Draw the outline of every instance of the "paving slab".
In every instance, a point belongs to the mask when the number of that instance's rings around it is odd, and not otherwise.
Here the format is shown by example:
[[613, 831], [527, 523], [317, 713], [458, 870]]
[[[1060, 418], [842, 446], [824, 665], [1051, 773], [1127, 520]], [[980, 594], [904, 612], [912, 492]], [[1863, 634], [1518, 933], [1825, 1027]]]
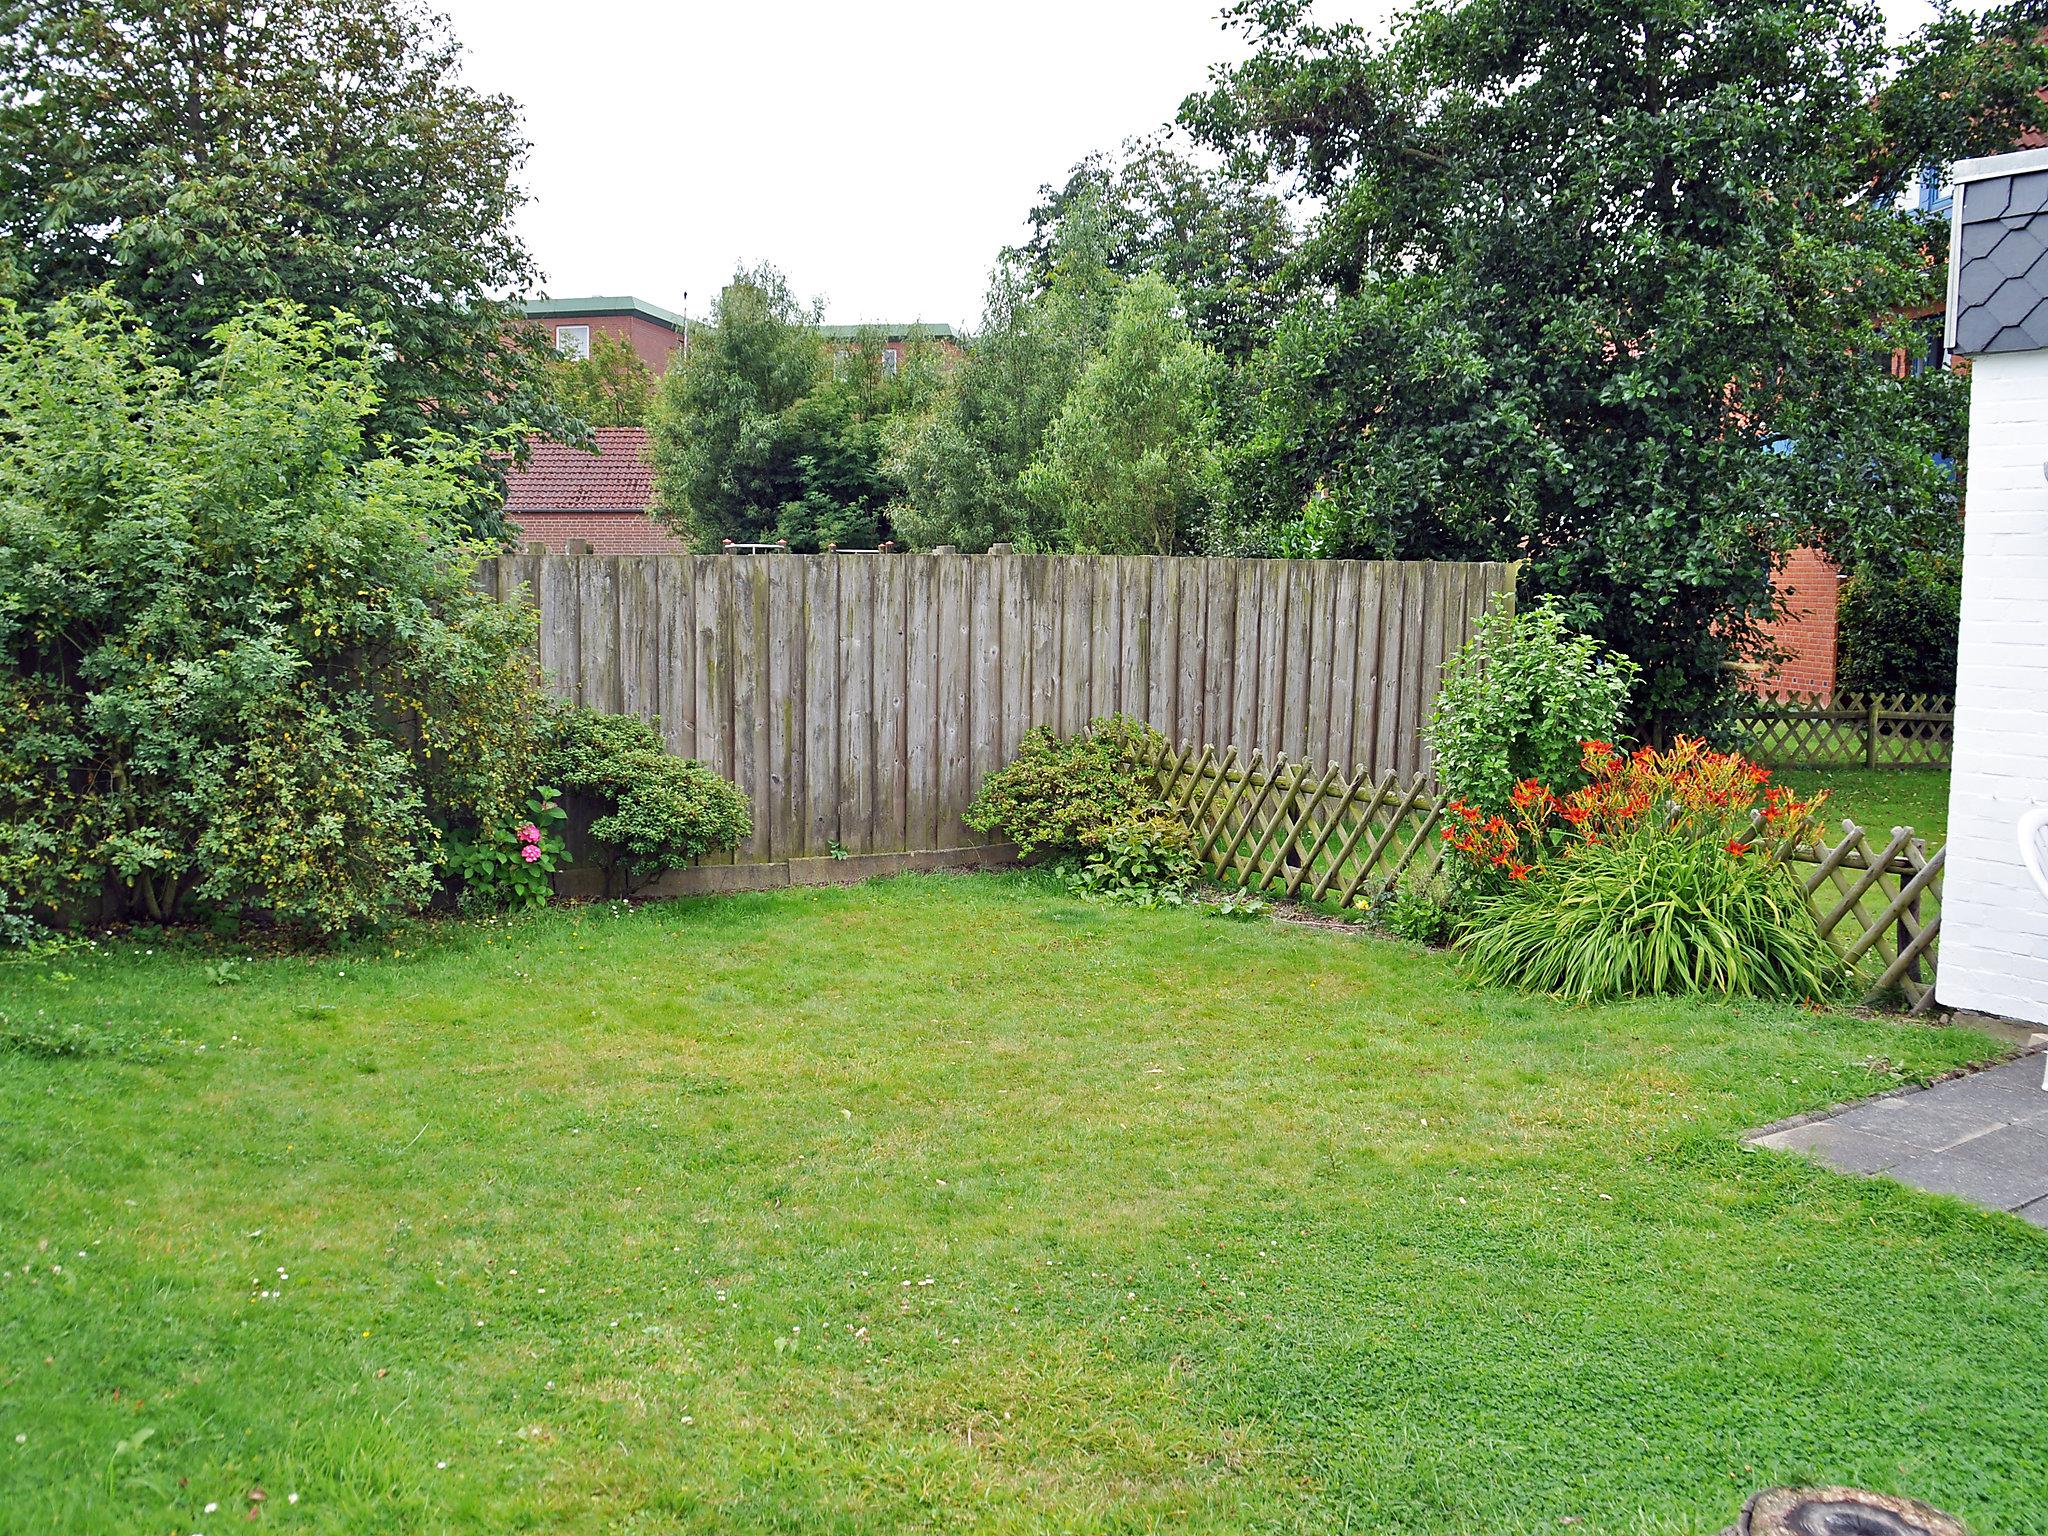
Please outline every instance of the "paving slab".
[[1842, 1173], [1888, 1177], [1929, 1191], [1953, 1195], [1987, 1208], [2014, 1212], [2036, 1226], [2048, 1230], [2048, 1092], [2042, 1088], [2044, 1059], [2038, 1050], [2006, 1063], [1919, 1089], [1904, 1090], [1760, 1129], [1745, 1138], [1745, 1144], [1806, 1155]]

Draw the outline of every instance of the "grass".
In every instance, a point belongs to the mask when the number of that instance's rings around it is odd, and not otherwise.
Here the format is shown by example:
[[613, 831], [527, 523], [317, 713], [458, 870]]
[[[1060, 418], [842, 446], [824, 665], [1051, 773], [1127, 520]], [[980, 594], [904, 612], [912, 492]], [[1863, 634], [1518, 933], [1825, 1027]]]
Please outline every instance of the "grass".
[[1867, 830], [1881, 846], [1896, 826], [1911, 826], [1926, 842], [1930, 850], [1946, 840], [1950, 774], [1947, 768], [1797, 768], [1780, 770], [1776, 776], [1805, 793], [1824, 788], [1831, 793], [1827, 814], [1831, 833], [1839, 835], [1840, 822], [1845, 815]]
[[330, 1532], [1710, 1531], [1759, 1484], [1843, 1481], [1921, 1495], [1994, 1532], [2041, 1531], [2048, 1491], [2039, 1408], [2048, 1384], [2048, 1239], [2010, 1218], [1737, 1145], [1742, 1129], [1990, 1055], [1978, 1034], [1787, 1008], [1664, 1002], [1581, 1010], [1466, 986], [1438, 955], [1342, 932], [1085, 906], [1027, 877], [937, 877], [440, 927], [342, 955], [237, 960], [146, 939], [0, 973], [0, 1500], [8, 1530], [212, 1532], [238, 1525], [260, 1485], [262, 1528]]

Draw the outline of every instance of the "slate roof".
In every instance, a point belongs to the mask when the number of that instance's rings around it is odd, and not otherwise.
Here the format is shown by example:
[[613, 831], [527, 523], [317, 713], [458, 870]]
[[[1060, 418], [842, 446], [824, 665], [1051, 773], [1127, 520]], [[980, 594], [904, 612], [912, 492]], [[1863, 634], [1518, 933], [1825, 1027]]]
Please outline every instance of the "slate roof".
[[536, 512], [596, 511], [646, 512], [653, 503], [653, 471], [648, 455], [648, 432], [643, 428], [598, 428], [596, 454], [539, 437], [529, 441], [530, 456], [524, 466], [507, 469], [507, 515]]
[[1952, 350], [1967, 356], [2048, 348], [2048, 155], [2037, 149], [1975, 163], [1971, 168], [1993, 173], [1963, 182], [1957, 204], [1950, 313]]

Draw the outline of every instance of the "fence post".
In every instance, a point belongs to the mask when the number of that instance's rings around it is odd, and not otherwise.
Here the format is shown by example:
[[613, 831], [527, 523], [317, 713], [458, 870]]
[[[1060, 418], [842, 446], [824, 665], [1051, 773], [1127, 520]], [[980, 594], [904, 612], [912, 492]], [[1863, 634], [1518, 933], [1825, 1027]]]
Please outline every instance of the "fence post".
[[1878, 764], [1879, 721], [1882, 696], [1874, 692], [1870, 695], [1867, 710], [1865, 757], [1865, 767], [1874, 769]]

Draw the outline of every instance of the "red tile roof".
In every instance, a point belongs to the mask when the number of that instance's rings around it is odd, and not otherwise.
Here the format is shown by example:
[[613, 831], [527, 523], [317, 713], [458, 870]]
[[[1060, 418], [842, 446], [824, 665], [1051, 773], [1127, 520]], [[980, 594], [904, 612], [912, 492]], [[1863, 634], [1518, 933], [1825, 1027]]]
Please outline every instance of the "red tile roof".
[[528, 463], [508, 469], [506, 513], [589, 511], [646, 512], [653, 503], [653, 471], [648, 455], [648, 433], [643, 427], [596, 428], [596, 453], [540, 438], [530, 439]]

